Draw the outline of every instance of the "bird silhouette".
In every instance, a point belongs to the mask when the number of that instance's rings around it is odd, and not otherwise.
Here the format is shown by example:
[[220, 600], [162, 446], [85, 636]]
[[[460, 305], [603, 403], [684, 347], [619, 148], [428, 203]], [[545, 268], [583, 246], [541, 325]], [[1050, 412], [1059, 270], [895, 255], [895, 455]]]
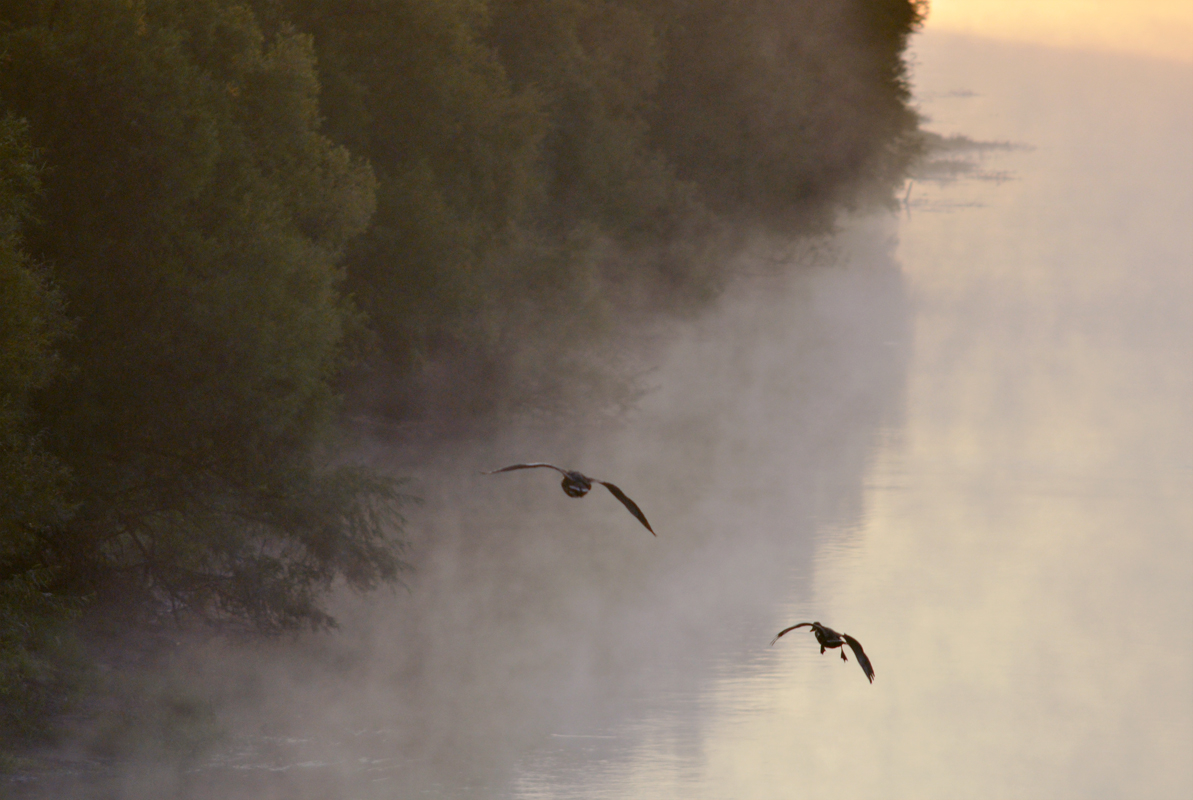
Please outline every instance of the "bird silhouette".
[[[847, 643], [852, 650], [858, 662], [869, 681], [873, 682], [875, 673], [869, 660], [858, 641], [847, 634], [839, 633], [818, 622], [805, 622], [787, 628], [779, 632], [771, 642], [772, 646], [783, 635], [793, 630], [803, 627], [810, 627], [821, 647], [821, 655], [825, 652], [827, 648], [841, 648]], [[847, 661], [843, 648], [840, 654], [843, 661]]]
[[511, 465], [495, 470], [481, 472], [486, 475], [524, 469], [541, 468], [553, 469], [564, 475], [561, 484], [564, 492], [570, 497], [577, 498], [583, 497], [591, 490], [593, 483], [599, 483], [607, 488], [652, 534], [657, 536], [641, 510], [620, 488], [611, 483], [586, 476], [579, 472], [566, 470], [552, 464], [537, 462], [533, 463]]

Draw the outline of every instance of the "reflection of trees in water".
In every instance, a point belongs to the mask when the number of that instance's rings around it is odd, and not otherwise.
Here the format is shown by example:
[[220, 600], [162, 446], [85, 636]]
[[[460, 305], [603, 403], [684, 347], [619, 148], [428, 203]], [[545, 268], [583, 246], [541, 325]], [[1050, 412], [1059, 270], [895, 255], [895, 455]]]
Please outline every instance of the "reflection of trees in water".
[[1001, 182], [1014, 179], [1014, 173], [1008, 170], [991, 170], [984, 165], [988, 156], [1031, 149], [1029, 145], [1000, 141], [978, 141], [959, 134], [944, 136], [928, 131], [923, 131], [924, 151], [909, 173], [911, 180], [946, 182], [962, 179]]

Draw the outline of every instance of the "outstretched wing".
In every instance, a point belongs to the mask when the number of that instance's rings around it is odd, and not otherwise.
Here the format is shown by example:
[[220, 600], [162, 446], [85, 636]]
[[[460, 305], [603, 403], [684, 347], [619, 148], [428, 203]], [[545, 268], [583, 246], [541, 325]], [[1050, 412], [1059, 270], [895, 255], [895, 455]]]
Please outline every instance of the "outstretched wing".
[[791, 631], [805, 626], [809, 627], [813, 625], [813, 623], [805, 622], [787, 628], [779, 632], [774, 638], [771, 643], [772, 647], [777, 640], [785, 634]]
[[614, 484], [603, 481], [597, 481], [608, 489], [653, 535], [657, 536], [650, 525], [645, 516], [636, 503], [632, 500]]
[[553, 469], [565, 475], [567, 474], [567, 471], [549, 463], [539, 462], [534, 463], [517, 464], [504, 467], [496, 470], [488, 471], [482, 471], [482, 474], [493, 474], [517, 470], [542, 467]]
[[869, 660], [858, 641], [847, 634], [841, 634], [854, 653], [857, 660], [870, 682], [873, 682], [875, 675], [873, 668]]

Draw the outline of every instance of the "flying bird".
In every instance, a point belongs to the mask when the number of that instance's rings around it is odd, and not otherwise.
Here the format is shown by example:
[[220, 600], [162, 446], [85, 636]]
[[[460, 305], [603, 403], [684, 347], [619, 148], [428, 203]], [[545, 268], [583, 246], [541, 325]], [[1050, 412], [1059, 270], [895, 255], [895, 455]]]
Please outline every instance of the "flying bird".
[[548, 463], [535, 462], [537, 463], [517, 464], [490, 471], [482, 472], [482, 474], [494, 474], [516, 470], [536, 468], [548, 468], [556, 470], [564, 476], [561, 483], [564, 492], [570, 497], [577, 498], [583, 497], [591, 490], [593, 483], [599, 483], [606, 487], [652, 534], [657, 536], [643, 513], [634, 501], [629, 498], [619, 487], [611, 483], [586, 476], [577, 471], [569, 471]]
[[[847, 643], [852, 650], [858, 662], [869, 681], [873, 682], [875, 673], [869, 660], [858, 641], [847, 634], [839, 633], [818, 622], [805, 622], [787, 628], [779, 632], [771, 642], [772, 646], [783, 635], [793, 630], [803, 627], [810, 627], [821, 647], [821, 655], [825, 652], [827, 648], [841, 648]], [[848, 661], [843, 649], [840, 654], [843, 661]]]

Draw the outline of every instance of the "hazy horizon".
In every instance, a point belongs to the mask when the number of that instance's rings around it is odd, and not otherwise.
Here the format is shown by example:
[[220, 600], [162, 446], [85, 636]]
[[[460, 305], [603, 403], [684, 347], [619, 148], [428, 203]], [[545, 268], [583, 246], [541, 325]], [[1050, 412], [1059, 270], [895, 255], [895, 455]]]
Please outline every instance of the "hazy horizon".
[[[155, 754], [95, 781], [85, 796], [223, 798], [598, 798], [1185, 797], [1193, 790], [1193, 209], [1193, 66], [939, 33], [929, 23], [911, 45], [914, 91], [928, 131], [1015, 146], [967, 154], [969, 169], [913, 177], [904, 208], [843, 218], [835, 238], [799, 248], [786, 270], [763, 258], [705, 314], [656, 326], [641, 351], [644, 396], [620, 419], [531, 422], [491, 438], [393, 447], [382, 432], [366, 445], [370, 462], [411, 478], [407, 588], [337, 598], [338, 632], [240, 649], [213, 644], [178, 673], [220, 697], [218, 724], [231, 735], [218, 757], [177, 768]], [[520, 461], [547, 461], [616, 483], [640, 505], [659, 535], [654, 538], [600, 485], [580, 501], [563, 496], [555, 472], [478, 473]], [[859, 638], [878, 673], [873, 683], [801, 630], [768, 645], [780, 627], [814, 619]], [[42, 797], [27, 783], [17, 796]]]

